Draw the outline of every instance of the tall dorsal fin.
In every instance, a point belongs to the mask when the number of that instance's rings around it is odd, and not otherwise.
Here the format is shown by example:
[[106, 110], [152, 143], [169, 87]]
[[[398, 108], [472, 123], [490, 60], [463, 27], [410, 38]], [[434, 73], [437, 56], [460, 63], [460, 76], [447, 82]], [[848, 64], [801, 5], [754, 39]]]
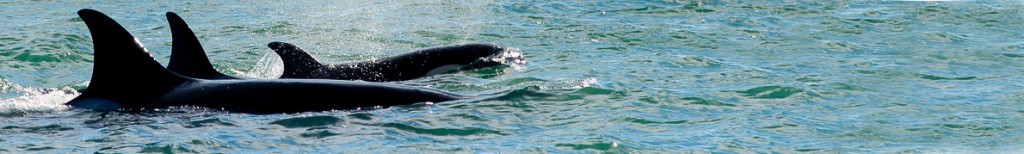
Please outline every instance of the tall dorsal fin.
[[189, 80], [165, 69], [151, 56], [138, 40], [114, 20], [100, 12], [89, 9], [84, 9], [77, 12], [89, 29], [93, 40], [94, 52], [94, 67], [92, 77], [88, 87], [83, 94], [68, 104], [75, 106], [75, 100], [84, 99], [103, 99], [115, 102], [126, 108], [141, 108], [147, 103], [159, 100], [161, 96], [175, 87]]
[[228, 76], [219, 72], [213, 67], [197, 37], [182, 18], [173, 12], [167, 12], [166, 14], [172, 33], [172, 54], [167, 69], [180, 75], [196, 78], [207, 79], [239, 79], [236, 77]]
[[268, 47], [275, 51], [281, 58], [284, 65], [283, 76], [287, 76], [293, 74], [310, 73], [302, 71], [315, 71], [314, 68], [319, 68], [325, 66], [320, 62], [307, 52], [300, 48], [292, 44], [283, 42], [272, 42], [268, 44]]

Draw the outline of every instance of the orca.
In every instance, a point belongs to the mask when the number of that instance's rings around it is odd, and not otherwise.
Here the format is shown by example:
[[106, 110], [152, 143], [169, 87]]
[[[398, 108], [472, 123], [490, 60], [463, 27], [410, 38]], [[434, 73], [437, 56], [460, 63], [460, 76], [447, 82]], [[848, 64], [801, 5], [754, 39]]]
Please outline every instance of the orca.
[[363, 107], [383, 107], [424, 102], [443, 102], [464, 99], [460, 95], [439, 90], [386, 83], [376, 83], [356, 81], [293, 79], [210, 80], [186, 77], [170, 71], [159, 64], [147, 51], [138, 40], [113, 19], [98, 11], [89, 9], [83, 9], [77, 12], [89, 29], [93, 40], [94, 52], [94, 67], [92, 76], [87, 88], [80, 95], [65, 104], [72, 107], [99, 110], [110, 110], [137, 111], [178, 106], [191, 106], [225, 110], [231, 112], [261, 114], [305, 112], [353, 109]]
[[[509, 51], [505, 48], [494, 45], [482, 44], [469, 44], [430, 48], [381, 59], [369, 61], [352, 62], [339, 64], [324, 64], [307, 52], [295, 45], [283, 42], [272, 42], [267, 45], [280, 56], [284, 64], [284, 70], [280, 78], [319, 79], [357, 80], [381, 82], [409, 80], [432, 75], [450, 72], [462, 68], [475, 68], [499, 65], [503, 63], [492, 59], [497, 58], [510, 58], [501, 56], [507, 56]], [[522, 62], [522, 56], [512, 58]]]
[[[432, 75], [450, 72], [459, 69], [469, 69], [500, 65], [503, 63], [492, 59], [501, 58], [509, 58], [516, 62], [525, 63], [521, 55], [510, 54], [510, 50], [495, 45], [477, 44], [470, 44], [430, 48], [390, 57], [383, 58], [379, 60], [364, 61], [330, 65], [320, 63], [307, 52], [294, 45], [282, 42], [273, 42], [268, 44], [281, 58], [284, 63], [284, 74], [279, 78], [313, 79], [358, 80], [380, 82], [409, 80]], [[172, 56], [167, 68], [173, 72], [186, 76], [204, 79], [247, 79], [223, 74], [214, 69], [197, 37], [182, 18], [173, 12], [166, 13], [172, 33]]]

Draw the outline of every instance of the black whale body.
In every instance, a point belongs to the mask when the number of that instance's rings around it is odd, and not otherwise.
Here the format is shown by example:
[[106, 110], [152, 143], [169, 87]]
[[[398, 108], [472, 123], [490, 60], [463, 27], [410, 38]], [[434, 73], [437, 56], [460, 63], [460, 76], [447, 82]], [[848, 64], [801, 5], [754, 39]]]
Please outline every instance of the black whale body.
[[144, 47], [126, 30], [111, 18], [95, 10], [84, 9], [77, 12], [89, 28], [94, 44], [94, 68], [91, 82], [81, 95], [66, 103], [72, 107], [102, 110], [136, 110], [177, 106], [198, 106], [237, 112], [262, 114], [267, 113], [284, 113], [351, 109], [361, 107], [381, 107], [411, 104], [421, 102], [441, 102], [461, 99], [458, 95], [438, 90], [393, 84], [352, 81], [293, 79], [284, 79], [268, 80], [264, 79], [242, 80], [211, 80], [192, 78], [179, 75], [164, 68], [149, 55]]
[[502, 63], [486, 60], [494, 56], [501, 56], [507, 49], [493, 45], [481, 44], [468, 44], [430, 48], [376, 60], [335, 64], [323, 64], [307, 52], [292, 44], [281, 42], [273, 42], [267, 45], [280, 56], [284, 64], [284, 71], [280, 78], [318, 79], [356, 80], [384, 82], [409, 80], [436, 74], [444, 73], [464, 67], [482, 67], [499, 65]]
[[[476, 68], [500, 65], [503, 64], [488, 59], [508, 53], [507, 49], [495, 45], [479, 44], [467, 44], [429, 48], [376, 60], [345, 63], [341, 64], [322, 64], [311, 55], [295, 45], [282, 42], [273, 42], [268, 44], [281, 58], [284, 63], [284, 72], [280, 78], [309, 79], [359, 80], [380, 82], [409, 80], [440, 73], [446, 73], [456, 69], [465, 68]], [[205, 79], [245, 79], [243, 78], [226, 75], [215, 70], [208, 59], [202, 46], [198, 39], [182, 18], [173, 12], [168, 12], [167, 16], [172, 32], [172, 56], [167, 68], [173, 72], [186, 76]], [[522, 56], [511, 58], [517, 58], [522, 62]]]

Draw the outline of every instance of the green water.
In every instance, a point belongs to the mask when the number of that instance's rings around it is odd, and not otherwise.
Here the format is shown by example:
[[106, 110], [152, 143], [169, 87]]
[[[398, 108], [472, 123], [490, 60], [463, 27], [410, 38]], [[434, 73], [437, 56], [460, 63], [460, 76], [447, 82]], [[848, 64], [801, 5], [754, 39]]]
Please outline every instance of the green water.
[[[218, 3], [210, 2], [64, 2], [34, 1], [0, 2], [0, 114], [0, 153], [273, 153], [541, 153], [965, 153], [1019, 153], [1024, 147], [1024, 68], [1024, 3], [1017, 1], [621, 1], [604, 0], [573, 2], [547, 1], [274, 1]], [[481, 69], [429, 77], [400, 84], [430, 87], [479, 97], [467, 100], [372, 109], [278, 115], [251, 115], [185, 107], [136, 114], [99, 112], [69, 108], [60, 105], [78, 94], [72, 89], [84, 87], [91, 76], [92, 58], [91, 36], [75, 12], [86, 7], [106, 12], [133, 33], [160, 63], [167, 63], [171, 43], [163, 12], [175, 11], [191, 24], [217, 69], [232, 75], [267, 78], [280, 74], [280, 61], [265, 45], [273, 40], [294, 43], [325, 61], [340, 62], [372, 59], [428, 47], [467, 43], [491, 43], [520, 50], [529, 62], [525, 66]]]

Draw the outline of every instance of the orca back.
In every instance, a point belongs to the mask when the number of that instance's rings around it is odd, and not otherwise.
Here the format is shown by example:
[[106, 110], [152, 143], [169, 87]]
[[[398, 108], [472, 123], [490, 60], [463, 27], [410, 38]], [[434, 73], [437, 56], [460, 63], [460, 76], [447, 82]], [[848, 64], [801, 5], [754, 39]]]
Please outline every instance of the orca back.
[[315, 79], [359, 80], [381, 82], [410, 80], [426, 76], [453, 71], [466, 66], [470, 66], [478, 63], [482, 65], [497, 65], [501, 63], [489, 63], [482, 61], [492, 56], [502, 54], [507, 49], [495, 45], [479, 44], [470, 44], [449, 46], [429, 48], [376, 60], [335, 64], [324, 64], [320, 62], [307, 52], [292, 44], [281, 42], [273, 42], [267, 45], [281, 57], [284, 64], [283, 75], [279, 78]]

